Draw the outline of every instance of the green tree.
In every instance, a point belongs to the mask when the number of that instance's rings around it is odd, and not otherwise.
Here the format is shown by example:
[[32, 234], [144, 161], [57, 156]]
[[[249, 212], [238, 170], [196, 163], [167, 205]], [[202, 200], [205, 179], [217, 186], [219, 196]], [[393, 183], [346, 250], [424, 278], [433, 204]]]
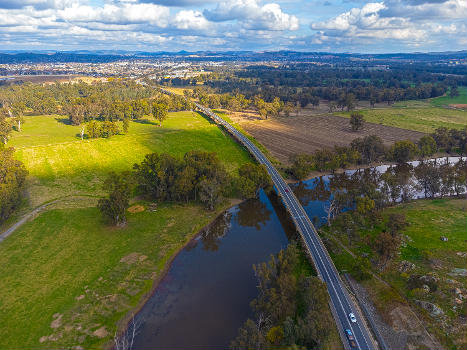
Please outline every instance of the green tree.
[[246, 163], [241, 166], [238, 171], [239, 175], [239, 189], [241, 194], [243, 198], [252, 198], [256, 197], [259, 190], [268, 186], [272, 183], [266, 169], [263, 165], [258, 165], [250, 163]]
[[99, 122], [92, 120], [86, 125], [86, 133], [89, 138], [96, 138], [101, 137], [102, 133], [102, 128]]
[[127, 134], [129, 130], [130, 123], [129, 122], [129, 118], [124, 118], [123, 121], [123, 133]]
[[437, 151], [437, 146], [436, 142], [433, 137], [429, 135], [424, 135], [426, 136], [421, 137], [419, 141], [418, 142], [419, 153], [422, 157], [431, 156]]
[[362, 129], [364, 125], [364, 117], [361, 113], [353, 112], [351, 115], [350, 122], [350, 126], [351, 124], [352, 131], [357, 131]]
[[126, 211], [129, 206], [129, 202], [132, 189], [132, 183], [130, 173], [123, 173], [119, 174], [112, 172], [104, 182], [103, 189], [107, 191], [108, 194], [106, 198], [99, 199], [98, 203], [98, 207], [103, 215], [113, 224], [118, 226], [122, 226], [126, 224]]
[[159, 126], [161, 126], [163, 121], [168, 118], [168, 107], [166, 104], [162, 103], [158, 103], [154, 102], [152, 105], [152, 107], [151, 111], [154, 118], [158, 121], [159, 121]]
[[12, 126], [9, 120], [3, 116], [1, 114], [0, 116], [0, 137], [2, 140], [5, 145], [8, 141], [12, 130]]
[[398, 163], [404, 163], [414, 158], [418, 153], [418, 149], [412, 141], [408, 140], [401, 141], [396, 141], [390, 149], [391, 158]]
[[14, 158], [14, 148], [4, 148], [0, 143], [0, 223], [7, 219], [12, 212], [18, 207], [23, 197], [23, 193], [26, 177], [28, 173], [22, 162]]

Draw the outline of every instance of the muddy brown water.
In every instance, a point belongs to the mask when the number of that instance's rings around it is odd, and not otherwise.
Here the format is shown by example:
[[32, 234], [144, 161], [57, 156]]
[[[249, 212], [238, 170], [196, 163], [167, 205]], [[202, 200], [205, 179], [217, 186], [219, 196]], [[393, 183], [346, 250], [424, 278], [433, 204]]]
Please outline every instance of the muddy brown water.
[[[136, 318], [140, 325], [133, 349], [169, 350], [174, 349], [228, 349], [230, 342], [238, 335], [238, 330], [248, 318], [253, 316], [249, 304], [257, 295], [257, 281], [251, 266], [268, 260], [271, 256], [287, 246], [290, 239], [298, 239], [294, 227], [278, 198], [275, 194], [266, 195], [262, 190], [258, 199], [249, 200], [231, 208], [218, 218], [186, 247], [174, 260], [167, 274], [160, 283], [155, 292], [142, 309]], [[320, 226], [326, 222], [326, 207], [329, 203], [331, 182], [341, 181], [338, 176], [324, 176], [295, 184], [291, 186], [315, 225]], [[389, 167], [384, 165], [379, 167], [362, 170], [371, 178], [372, 172], [383, 172]], [[423, 193], [415, 191], [414, 198], [423, 197]], [[349, 176], [357, 171], [353, 170], [345, 172]], [[361, 181], [361, 177], [355, 180]]]
[[275, 254], [287, 246], [290, 237], [294, 234], [293, 225], [289, 222], [275, 195], [268, 196], [262, 191], [258, 199], [249, 200], [229, 209], [195, 239], [175, 258], [169, 271], [156, 290], [137, 317], [141, 324], [133, 349], [227, 349], [231, 340], [235, 338], [239, 328], [247, 318], [252, 316], [249, 304], [257, 295], [257, 281], [251, 265], [269, 260], [271, 254]]

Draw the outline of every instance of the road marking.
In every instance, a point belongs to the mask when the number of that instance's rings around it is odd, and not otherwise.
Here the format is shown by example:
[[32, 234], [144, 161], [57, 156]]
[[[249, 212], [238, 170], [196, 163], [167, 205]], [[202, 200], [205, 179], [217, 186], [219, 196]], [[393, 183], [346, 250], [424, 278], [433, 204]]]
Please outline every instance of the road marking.
[[[265, 165], [282, 198], [285, 198], [284, 204], [292, 217], [296, 222], [297, 228], [301, 231], [308, 251], [311, 256], [316, 262], [318, 273], [327, 278], [328, 291], [333, 291], [333, 295], [339, 302], [344, 318], [342, 319], [337, 315], [338, 319], [335, 323], [339, 322], [343, 328], [349, 327], [353, 332], [358, 348], [362, 349], [357, 338], [361, 334], [365, 343], [367, 349], [372, 349], [367, 342], [366, 335], [359, 324], [352, 325], [349, 321], [347, 313], [348, 311], [356, 313], [361, 318], [359, 314], [352, 307], [353, 303], [349, 299], [342, 286], [342, 282], [335, 267], [305, 210], [296, 197], [275, 168], [259, 149], [246, 137], [219, 116], [208, 109], [195, 102], [195, 106], [202, 110], [206, 114], [223, 126], [242, 142], [259, 163]], [[355, 332], [353, 326], [361, 333], [357, 336]], [[346, 308], [341, 299], [341, 294], [344, 301]], [[340, 313], [336, 307], [336, 313]], [[314, 253], [310, 250], [312, 246]], [[161, 89], [164, 93], [166, 90]]]

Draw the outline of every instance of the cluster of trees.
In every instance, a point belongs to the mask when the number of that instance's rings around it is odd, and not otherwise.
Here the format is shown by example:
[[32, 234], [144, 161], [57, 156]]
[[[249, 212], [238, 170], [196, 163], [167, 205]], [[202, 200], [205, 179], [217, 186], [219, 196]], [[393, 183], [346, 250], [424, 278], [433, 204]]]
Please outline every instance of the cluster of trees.
[[206, 209], [212, 210], [226, 197], [238, 193], [244, 198], [250, 198], [255, 197], [260, 189], [269, 186], [271, 182], [265, 168], [260, 165], [247, 163], [238, 168], [238, 176], [233, 176], [229, 174], [215, 152], [209, 152], [193, 150], [186, 153], [181, 160], [167, 153], [148, 153], [140, 164], [135, 164], [131, 173], [111, 174], [104, 185], [104, 189], [108, 192], [108, 196], [100, 201], [100, 207], [104, 216], [108, 217], [113, 224], [122, 224], [126, 222], [125, 211], [128, 207], [128, 201], [130, 194], [135, 193], [142, 195], [151, 200], [162, 202], [170, 201], [181, 202], [196, 201], [205, 205]]
[[69, 83], [60, 83], [45, 85], [27, 83], [22, 85], [13, 85], [0, 88], [0, 118], [8, 118], [10, 129], [14, 126], [20, 131], [24, 113], [29, 112], [35, 114], [58, 114], [67, 115], [73, 125], [79, 125], [84, 122], [95, 120], [115, 121], [128, 119], [129, 120], [141, 119], [146, 115], [151, 115], [161, 122], [165, 119], [168, 111], [192, 110], [191, 103], [181, 96], [174, 95], [168, 96], [148, 86], [143, 86], [130, 80], [116, 79], [108, 82], [88, 84], [81, 82], [75, 84]]
[[116, 121], [121, 120], [137, 120], [142, 118], [147, 115], [151, 115], [161, 122], [166, 118], [168, 111], [175, 111], [188, 110], [192, 108], [191, 104], [181, 96], [173, 95], [168, 96], [154, 91], [154, 96], [150, 98], [125, 101], [116, 101], [112, 102], [104, 100], [97, 100], [93, 97], [76, 99], [62, 108], [62, 113], [68, 115], [71, 123], [74, 125], [79, 125], [84, 122], [97, 119], [102, 120]]
[[[360, 236], [362, 230], [371, 230], [377, 227], [384, 227], [381, 231], [367, 243], [373, 248], [375, 264], [382, 268], [388, 264], [398, 251], [401, 240], [400, 233], [405, 226], [403, 218], [394, 214], [385, 222], [379, 211], [385, 207], [400, 202], [406, 202], [412, 200], [418, 193], [422, 193], [427, 198], [462, 195], [467, 190], [467, 166], [466, 161], [461, 159], [455, 164], [434, 160], [422, 161], [416, 166], [405, 163], [389, 167], [383, 174], [374, 169], [364, 169], [351, 174], [335, 174], [327, 185], [320, 178], [316, 187], [318, 193], [313, 195], [330, 200], [326, 209], [328, 224], [334, 232], [346, 235], [350, 246], [364, 238]], [[357, 269], [364, 271], [365, 262], [359, 261], [353, 272], [362, 279], [366, 274], [359, 275]], [[301, 194], [302, 199], [306, 198], [306, 194]], [[311, 196], [308, 200], [317, 199]]]
[[230, 94], [226, 93], [222, 94], [215, 94], [213, 90], [208, 88], [196, 88], [192, 90], [184, 90], [184, 96], [187, 98], [194, 98], [198, 99], [199, 103], [211, 109], [224, 108], [233, 111], [240, 111], [251, 108], [256, 109], [261, 116], [266, 119], [270, 116], [277, 116], [282, 112], [289, 114], [294, 108], [293, 106], [284, 104], [278, 97], [274, 98], [271, 102], [267, 102], [259, 95], [253, 96], [249, 99], [240, 93]]
[[297, 244], [291, 243], [286, 250], [282, 250], [267, 263], [258, 264], [254, 266], [255, 273], [258, 279], [258, 297], [251, 302], [254, 313], [254, 319], [248, 319], [240, 330], [238, 336], [231, 344], [230, 348], [234, 350], [289, 349], [320, 349], [326, 340], [333, 323], [330, 313], [322, 311], [328, 309], [328, 294], [324, 283], [317, 278], [306, 273], [303, 268], [300, 261], [300, 252]]
[[34, 114], [58, 114], [63, 113], [62, 108], [77, 100], [82, 98], [109, 104], [118, 101], [127, 101], [152, 97], [156, 91], [153, 88], [139, 84], [131, 80], [115, 79], [108, 82], [96, 82], [89, 84], [83, 82], [73, 83], [38, 84], [26, 83], [19, 85], [12, 85], [0, 87], [0, 105], [9, 108], [15, 104], [20, 102], [24, 103], [25, 108], [29, 110]]
[[409, 140], [396, 141], [392, 146], [386, 147], [380, 137], [373, 135], [367, 136], [363, 138], [358, 138], [352, 141], [350, 147], [340, 147], [336, 146], [333, 150], [329, 149], [317, 150], [311, 154], [298, 154], [291, 157], [291, 166], [288, 170], [294, 177], [300, 180], [306, 177], [312, 170], [333, 172], [340, 168], [344, 169], [351, 165], [367, 165], [377, 162], [384, 161], [402, 163], [412, 160], [419, 156], [424, 157], [431, 156], [439, 151], [462, 154], [466, 154], [467, 133], [467, 129], [459, 130], [453, 129], [449, 130], [444, 127], [439, 127], [433, 134], [423, 136], [416, 144]]
[[[91, 120], [86, 126], [86, 133], [87, 137], [92, 138], [101, 138], [99, 137], [107, 138], [120, 133], [120, 129], [118, 125], [114, 122], [108, 121], [103, 122]], [[128, 131], [128, 125], [126, 122], [126, 131]]]
[[23, 193], [26, 177], [28, 173], [22, 162], [19, 161], [14, 158], [14, 148], [5, 148], [0, 144], [0, 223], [7, 219], [12, 212], [16, 209], [23, 199]]
[[248, 98], [258, 95], [270, 103], [275, 97], [279, 97], [281, 101], [288, 102], [304, 107], [309, 104], [317, 104], [321, 98], [335, 103], [331, 106], [351, 109], [356, 100], [367, 100], [373, 105], [378, 102], [385, 102], [389, 104], [399, 100], [422, 99], [440, 96], [448, 91], [449, 86], [456, 88], [459, 83], [465, 85], [461, 77], [450, 76], [423, 72], [407, 65], [396, 70], [375, 70], [320, 67], [305, 65], [290, 65], [276, 68], [261, 66], [252, 66], [240, 71], [213, 76], [210, 80], [204, 83], [208, 86], [213, 88], [219, 93], [234, 93], [240, 91]]

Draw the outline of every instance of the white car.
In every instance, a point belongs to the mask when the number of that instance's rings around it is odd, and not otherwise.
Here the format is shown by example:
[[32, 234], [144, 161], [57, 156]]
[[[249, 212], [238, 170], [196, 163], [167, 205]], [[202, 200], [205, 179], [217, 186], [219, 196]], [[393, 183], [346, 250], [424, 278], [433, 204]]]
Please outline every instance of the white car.
[[348, 316], [352, 323], [356, 323], [357, 321], [357, 320], [354, 314], [352, 313], [351, 312]]

